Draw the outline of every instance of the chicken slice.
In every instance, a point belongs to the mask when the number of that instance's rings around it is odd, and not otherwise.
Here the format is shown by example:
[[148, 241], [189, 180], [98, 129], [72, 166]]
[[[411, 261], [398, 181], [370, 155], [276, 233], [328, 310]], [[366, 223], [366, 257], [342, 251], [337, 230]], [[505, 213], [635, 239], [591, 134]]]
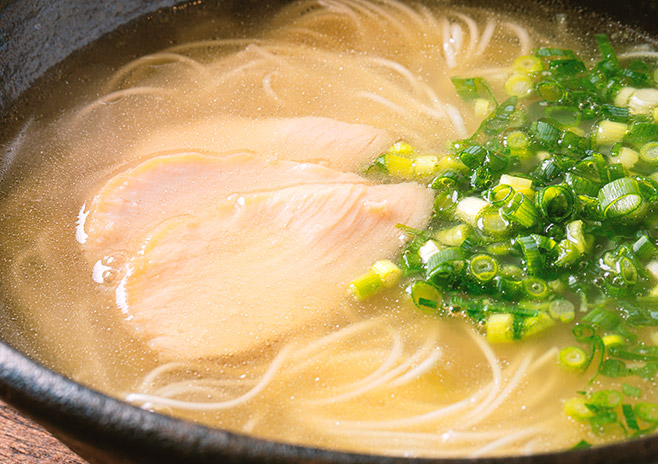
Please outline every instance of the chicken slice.
[[200, 119], [165, 129], [150, 135], [144, 145], [137, 147], [136, 153], [150, 153], [175, 149], [204, 150], [218, 152], [245, 150], [289, 160], [319, 162], [339, 170], [356, 171], [363, 165], [369, 163], [395, 142], [392, 136], [384, 131], [368, 125], [347, 123], [324, 117], [273, 118], [265, 119], [229, 118], [225, 116], [215, 116], [204, 119]]
[[162, 221], [177, 216], [192, 215], [224, 200], [229, 194], [268, 190], [274, 188], [316, 183], [365, 183], [365, 179], [353, 173], [344, 173], [315, 164], [269, 159], [255, 154], [209, 155], [194, 153], [163, 155], [152, 158], [111, 178], [100, 190], [92, 201], [84, 226], [85, 251], [90, 260], [95, 261], [118, 252], [131, 253], [143, 241], [144, 235]]
[[416, 184], [367, 185], [354, 183], [304, 185], [265, 192], [232, 196], [206, 214], [195, 217], [175, 218], [160, 225], [149, 235], [142, 250], [129, 262], [128, 271], [117, 289], [117, 302], [126, 314], [125, 320], [136, 336], [162, 357], [173, 358], [228, 355], [244, 352], [277, 340], [308, 323], [329, 315], [347, 301], [347, 286], [354, 277], [363, 273], [377, 259], [394, 255], [402, 245], [397, 223], [423, 228], [429, 219], [433, 197], [429, 190]]

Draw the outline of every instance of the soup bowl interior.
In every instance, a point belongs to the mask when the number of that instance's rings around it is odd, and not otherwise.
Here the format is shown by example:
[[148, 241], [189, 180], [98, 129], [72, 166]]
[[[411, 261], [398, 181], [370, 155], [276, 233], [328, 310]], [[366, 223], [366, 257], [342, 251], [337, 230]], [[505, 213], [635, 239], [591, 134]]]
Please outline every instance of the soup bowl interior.
[[[76, 383], [44, 367], [26, 354], [33, 353], [32, 341], [11, 318], [10, 302], [4, 302], [0, 308], [0, 323], [3, 340], [0, 344], [0, 398], [43, 425], [73, 450], [92, 463], [256, 462], [299, 463], [306, 462], [349, 463], [474, 462], [469, 459], [410, 459], [356, 454], [277, 443], [199, 425], [140, 409]], [[149, 15], [156, 19], [151, 41], [144, 39], [139, 46], [141, 53], [151, 52], [172, 40], [166, 19], [159, 21], [176, 2], [171, 0], [90, 2], [79, 0], [20, 0], [0, 2], [0, 111], [2, 115], [3, 139], [10, 139], [18, 133], [31, 109], [38, 108], [44, 97], [35, 89], [45, 88], [66, 79], [67, 71], [81, 64], [82, 50], [99, 38], [120, 28], [139, 23], [138, 18]], [[638, 0], [627, 2], [582, 0], [556, 3], [549, 5], [524, 2], [501, 2], [501, 7], [537, 11], [552, 11], [555, 7], [588, 17], [594, 12], [607, 16], [631, 28], [654, 37], [657, 33], [658, 4], [652, 0]], [[658, 438], [650, 437], [591, 449], [503, 458], [483, 458], [475, 461], [485, 463], [580, 463], [645, 462], [658, 460]], [[205, 5], [210, 15], [218, 7], [237, 16], [249, 17], [256, 8], [264, 18], [282, 2], [265, 3], [254, 0], [233, 0], [219, 5]], [[456, 2], [491, 7], [490, 2]], [[4, 150], [10, 156], [10, 146]]]

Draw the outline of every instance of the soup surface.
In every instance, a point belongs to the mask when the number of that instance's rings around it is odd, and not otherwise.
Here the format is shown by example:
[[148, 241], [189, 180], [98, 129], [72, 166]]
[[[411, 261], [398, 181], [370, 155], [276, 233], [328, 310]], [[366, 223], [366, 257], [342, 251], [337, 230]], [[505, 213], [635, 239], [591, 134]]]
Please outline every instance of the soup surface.
[[[539, 89], [522, 87], [543, 73], [526, 69], [541, 61], [533, 50], [572, 49], [589, 68], [601, 58], [592, 37], [578, 29], [578, 19], [565, 12], [526, 15], [434, 4], [349, 0], [307, 0], [286, 6], [267, 17], [229, 17], [197, 5], [176, 9], [133, 26], [73, 58], [80, 66], [43, 104], [4, 145], [0, 231], [3, 298], [9, 308], [2, 336], [70, 378], [145, 408], [242, 433], [297, 444], [390, 455], [445, 457], [526, 454], [569, 448], [582, 441], [599, 444], [652, 432], [658, 420], [658, 392], [646, 353], [629, 360], [627, 368], [647, 368], [645, 375], [596, 375], [607, 346], [590, 345], [593, 359], [573, 370], [582, 351], [563, 351], [574, 344], [574, 310], [588, 307], [579, 290], [562, 299], [557, 278], [550, 279], [552, 296], [521, 307], [529, 318], [553, 307], [552, 323], [502, 344], [490, 314], [479, 321], [431, 310], [410, 289], [417, 277], [408, 275], [366, 299], [355, 299], [347, 287], [379, 260], [397, 261], [426, 227], [438, 249], [464, 245], [457, 236], [467, 229], [489, 246], [502, 242], [491, 230], [479, 228], [468, 202], [457, 204], [457, 220], [441, 214], [435, 179], [466, 168], [455, 142], [468, 139], [511, 96], [530, 115]], [[611, 39], [624, 66], [639, 57], [647, 62], [627, 69], [653, 76], [656, 56], [650, 41], [620, 29]], [[128, 38], [163, 29], [176, 26], [159, 49], [131, 50]], [[546, 150], [533, 148], [512, 173], [547, 159]], [[648, 319], [632, 334], [651, 346], [654, 321]], [[618, 392], [624, 403], [606, 407], [596, 392]], [[105, 64], [98, 53], [116, 42], [125, 46]], [[613, 343], [613, 330], [587, 340]], [[565, 123], [565, 132], [583, 136], [582, 127]], [[654, 125], [656, 100], [646, 114], [646, 125]], [[598, 143], [612, 156], [614, 138]], [[445, 290], [441, 275], [434, 275], [436, 292]], [[651, 100], [638, 92], [624, 102]], [[653, 279], [649, 260], [642, 282]], [[650, 158], [651, 150], [633, 151]], [[612, 27], [600, 21], [601, 33]]]

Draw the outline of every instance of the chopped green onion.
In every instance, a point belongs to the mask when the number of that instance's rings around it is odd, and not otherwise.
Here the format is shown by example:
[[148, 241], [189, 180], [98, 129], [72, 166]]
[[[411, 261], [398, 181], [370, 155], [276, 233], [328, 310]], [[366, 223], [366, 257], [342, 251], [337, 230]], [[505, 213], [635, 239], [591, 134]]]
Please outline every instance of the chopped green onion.
[[587, 406], [584, 398], [579, 397], [575, 397], [569, 399], [565, 401], [563, 408], [567, 416], [579, 421], [586, 421], [591, 418], [596, 414], [589, 408]]
[[640, 398], [642, 394], [642, 390], [639, 388], [635, 386], [626, 383], [622, 385], [622, 393], [627, 396], [629, 397], [636, 398]]
[[517, 97], [521, 98], [528, 97], [532, 93], [534, 86], [534, 82], [528, 75], [524, 74], [514, 74], [506, 81], [505, 86], [505, 91], [508, 95]]
[[487, 340], [493, 343], [497, 343], [512, 342], [514, 335], [513, 328], [514, 316], [510, 313], [494, 313], [489, 315], [486, 321], [486, 334]]
[[642, 235], [633, 243], [632, 248], [634, 253], [638, 258], [643, 259], [648, 259], [654, 256], [658, 252], [658, 248], [654, 242], [646, 235]]
[[613, 48], [610, 43], [607, 35], [603, 34], [596, 34], [595, 39], [600, 49], [603, 60], [610, 64], [611, 66], [616, 67], [618, 66], [618, 61], [615, 53]]
[[658, 405], [651, 403], [645, 402], [642, 402], [635, 404], [634, 409], [635, 415], [639, 418], [645, 421], [654, 423], [658, 422]]
[[392, 176], [403, 178], [412, 178], [414, 173], [413, 164], [414, 163], [413, 159], [390, 153], [384, 154], [384, 164], [387, 170]]
[[574, 197], [570, 189], [563, 185], [552, 185], [540, 190], [537, 195], [536, 202], [540, 212], [551, 222], [562, 222], [571, 216], [574, 211], [575, 203]]
[[507, 185], [513, 188], [515, 192], [519, 192], [531, 199], [534, 198], [535, 192], [533, 188], [533, 183], [532, 179], [504, 174], [500, 178], [499, 185]]
[[476, 98], [474, 102], [474, 112], [476, 117], [483, 118], [489, 115], [493, 111], [494, 107], [493, 103], [490, 99], [480, 98]]
[[490, 97], [495, 103], [495, 100], [492, 93], [485, 83], [483, 79], [479, 78], [464, 78], [452, 77], [451, 80], [459, 96], [463, 99], [467, 101], [482, 97]]
[[534, 277], [528, 277], [523, 280], [524, 289], [527, 297], [531, 299], [538, 300], [543, 300], [547, 298], [551, 295], [551, 291], [546, 282], [541, 279]]
[[628, 124], [606, 120], [602, 120], [597, 126], [595, 140], [598, 145], [607, 145], [623, 141], [628, 131]]
[[561, 130], [548, 120], [540, 119], [534, 125], [534, 133], [535, 133], [537, 142], [541, 144], [546, 149], [550, 151], [555, 149], [562, 134]]
[[448, 246], [458, 246], [462, 244], [467, 237], [471, 234], [472, 230], [468, 225], [464, 224], [459, 224], [459, 225], [449, 228], [438, 231], [435, 235], [436, 240], [442, 244]]
[[542, 82], [537, 85], [537, 91], [542, 98], [543, 99], [548, 102], [556, 102], [562, 100], [565, 94], [564, 88], [559, 84], [555, 82]]
[[450, 247], [438, 251], [430, 256], [427, 262], [427, 277], [430, 279], [437, 277], [441, 278], [449, 276], [460, 271], [464, 264], [465, 257], [463, 249], [459, 247]]
[[604, 217], [610, 219], [615, 219], [627, 217], [629, 218], [641, 211], [643, 205], [643, 201], [637, 181], [634, 179], [625, 177], [613, 181], [603, 186], [599, 192], [598, 197], [602, 212]]
[[508, 133], [505, 139], [505, 143], [510, 150], [510, 154], [517, 157], [522, 158], [526, 156], [530, 143], [530, 139], [524, 132], [520, 131], [515, 131]]
[[658, 142], [651, 142], [642, 146], [639, 153], [639, 158], [648, 163], [654, 165], [658, 164]]
[[559, 353], [558, 359], [561, 365], [571, 370], [583, 370], [587, 365], [589, 361], [589, 358], [586, 352], [582, 348], [571, 346], [569, 346], [562, 349]]
[[618, 391], [612, 390], [602, 390], [594, 393], [586, 402], [586, 404], [596, 409], [610, 409], [618, 407], [621, 403], [623, 399], [622, 395]]
[[532, 227], [537, 221], [539, 214], [532, 201], [520, 192], [517, 192], [508, 203], [501, 208], [502, 213], [504, 217], [526, 228]]
[[547, 117], [552, 119], [558, 122], [563, 126], [568, 127], [577, 126], [581, 121], [581, 113], [578, 109], [574, 107], [558, 106], [547, 106], [545, 109], [545, 113]]
[[413, 303], [421, 310], [433, 312], [439, 309], [442, 298], [441, 294], [438, 288], [429, 282], [423, 281], [416, 281], [411, 288], [411, 295]]
[[470, 259], [468, 270], [470, 275], [480, 282], [489, 282], [495, 277], [498, 272], [498, 264], [495, 258], [491, 256], [483, 254], [479, 254]]
[[434, 200], [433, 207], [434, 212], [445, 217], [452, 215], [458, 205], [459, 196], [459, 192], [455, 189], [448, 189], [438, 193]]
[[628, 404], [622, 404], [622, 411], [627, 424], [630, 429], [637, 431], [639, 431], [639, 426], [637, 422], [635, 414], [632, 405]]
[[557, 268], [563, 268], [568, 267], [576, 263], [582, 254], [578, 249], [572, 242], [567, 239], [563, 239], [556, 245], [557, 253], [557, 257], [553, 264]]
[[555, 323], [551, 317], [544, 312], [541, 312], [535, 316], [528, 317], [524, 319], [523, 324], [523, 338], [535, 335], [555, 325]]
[[463, 222], [472, 226], [475, 226], [478, 217], [483, 209], [487, 207], [489, 203], [482, 199], [477, 197], [466, 197], [457, 204], [455, 216]]
[[402, 272], [399, 267], [389, 260], [378, 260], [370, 269], [379, 276], [381, 280], [384, 287], [391, 287], [397, 284], [402, 274]]
[[551, 302], [549, 306], [549, 314], [551, 317], [564, 323], [568, 323], [573, 321], [575, 317], [575, 309], [574, 305], [570, 301], [563, 299], [559, 299]]
[[378, 274], [371, 270], [368, 271], [368, 272], [352, 281], [349, 285], [349, 289], [354, 297], [359, 301], [362, 301], [377, 293], [383, 286], [382, 280]]
[[474, 169], [481, 166], [485, 158], [488, 154], [488, 150], [481, 146], [477, 145], [474, 145], [467, 148], [461, 152], [459, 156], [461, 161], [469, 168]]
[[500, 210], [493, 207], [488, 207], [481, 210], [476, 220], [476, 225], [477, 229], [487, 236], [501, 238], [510, 234], [512, 227], [510, 221], [503, 216]]
[[622, 346], [625, 344], [625, 340], [621, 335], [617, 334], [610, 334], [602, 336], [602, 340], [603, 342], [605, 347], [611, 347]]
[[589, 245], [588, 240], [584, 232], [584, 225], [583, 221], [579, 219], [580, 220], [573, 221], [567, 224], [566, 231], [566, 236], [569, 241], [574, 244], [579, 253], [583, 254], [589, 249]]
[[520, 57], [516, 59], [513, 66], [515, 71], [522, 74], [534, 75], [542, 71], [543, 67], [542, 61], [536, 57], [531, 55], [526, 55]]
[[558, 60], [553, 60], [549, 62], [549, 69], [553, 75], [559, 79], [564, 79], [576, 77], [586, 72], [587, 69], [583, 62], [577, 59], [562, 59]]
[[635, 91], [630, 96], [628, 102], [628, 108], [632, 114], [651, 114], [654, 108], [658, 107], [658, 89], [644, 88]]
[[630, 99], [633, 94], [638, 90], [632, 87], [622, 87], [617, 93], [614, 98], [614, 102], [615, 106], [620, 107], [627, 107]]
[[624, 168], [628, 169], [633, 168], [639, 159], [639, 153], [636, 151], [628, 147], [621, 147], [618, 152], [616, 156], [618, 160], [623, 166]]
[[433, 155], [428, 155], [424, 156], [419, 156], [414, 159], [413, 164], [413, 173], [414, 177], [425, 177], [433, 175], [437, 172], [438, 160], [437, 156]]
[[514, 190], [510, 185], [504, 184], [500, 184], [492, 188], [487, 191], [486, 198], [493, 206], [497, 207], [501, 207], [511, 201], [516, 192]]

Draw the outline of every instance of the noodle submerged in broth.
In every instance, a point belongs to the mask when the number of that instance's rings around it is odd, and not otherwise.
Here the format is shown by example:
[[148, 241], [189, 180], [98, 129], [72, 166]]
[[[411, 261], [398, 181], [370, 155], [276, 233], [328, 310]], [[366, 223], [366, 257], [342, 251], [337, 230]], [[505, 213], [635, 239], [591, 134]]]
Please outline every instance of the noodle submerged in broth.
[[[486, 320], [487, 338], [469, 321], [427, 311], [434, 296], [444, 291], [435, 272], [424, 285], [408, 278], [358, 303], [346, 292], [350, 283], [379, 259], [396, 260], [420, 235], [429, 261], [429, 233], [437, 250], [460, 247], [485, 200], [477, 198], [458, 207], [457, 217], [437, 219], [444, 193], [432, 183], [466, 167], [467, 156], [455, 144], [471, 136], [511, 93], [520, 100], [536, 91], [523, 85], [542, 74], [532, 50], [557, 47], [581, 53], [589, 67], [599, 58], [565, 27], [562, 16], [548, 24], [476, 9], [448, 9], [387, 1], [296, 1], [246, 36], [227, 19], [227, 37], [218, 39], [203, 30], [193, 39], [131, 61], [100, 81], [83, 104], [67, 109], [54, 121], [31, 120], [6, 153], [53, 153], [23, 169], [31, 175], [20, 179], [3, 200], [2, 245], [5, 250], [3, 296], [14, 308], [13, 320], [35, 347], [29, 348], [38, 359], [78, 381], [145, 408], [263, 438], [342, 450], [409, 456], [452, 457], [527, 454], [573, 447], [582, 439], [598, 444], [650, 432], [657, 422], [652, 402], [658, 400], [653, 376], [594, 376], [595, 363], [585, 372], [567, 368], [589, 353], [563, 349], [575, 344], [566, 304], [555, 308], [551, 328], [506, 344], [490, 328], [507, 316]], [[655, 57], [649, 46], [638, 45], [619, 55], [619, 61]], [[636, 89], [619, 108], [654, 98]], [[601, 145], [613, 145], [612, 126], [599, 131]], [[654, 67], [628, 66], [630, 77], [654, 72]], [[536, 149], [514, 172], [548, 154]], [[493, 222], [481, 231], [487, 246], [501, 243], [491, 239]], [[490, 261], [480, 257], [478, 275], [488, 273]], [[637, 335], [651, 344], [650, 322]], [[618, 164], [629, 164], [633, 154], [626, 150]], [[655, 124], [655, 101], [645, 124]], [[627, 149], [649, 158], [651, 149]], [[603, 197], [608, 209], [623, 207]], [[590, 421], [607, 413], [608, 423]], [[509, 216], [525, 227], [514, 209]]]

